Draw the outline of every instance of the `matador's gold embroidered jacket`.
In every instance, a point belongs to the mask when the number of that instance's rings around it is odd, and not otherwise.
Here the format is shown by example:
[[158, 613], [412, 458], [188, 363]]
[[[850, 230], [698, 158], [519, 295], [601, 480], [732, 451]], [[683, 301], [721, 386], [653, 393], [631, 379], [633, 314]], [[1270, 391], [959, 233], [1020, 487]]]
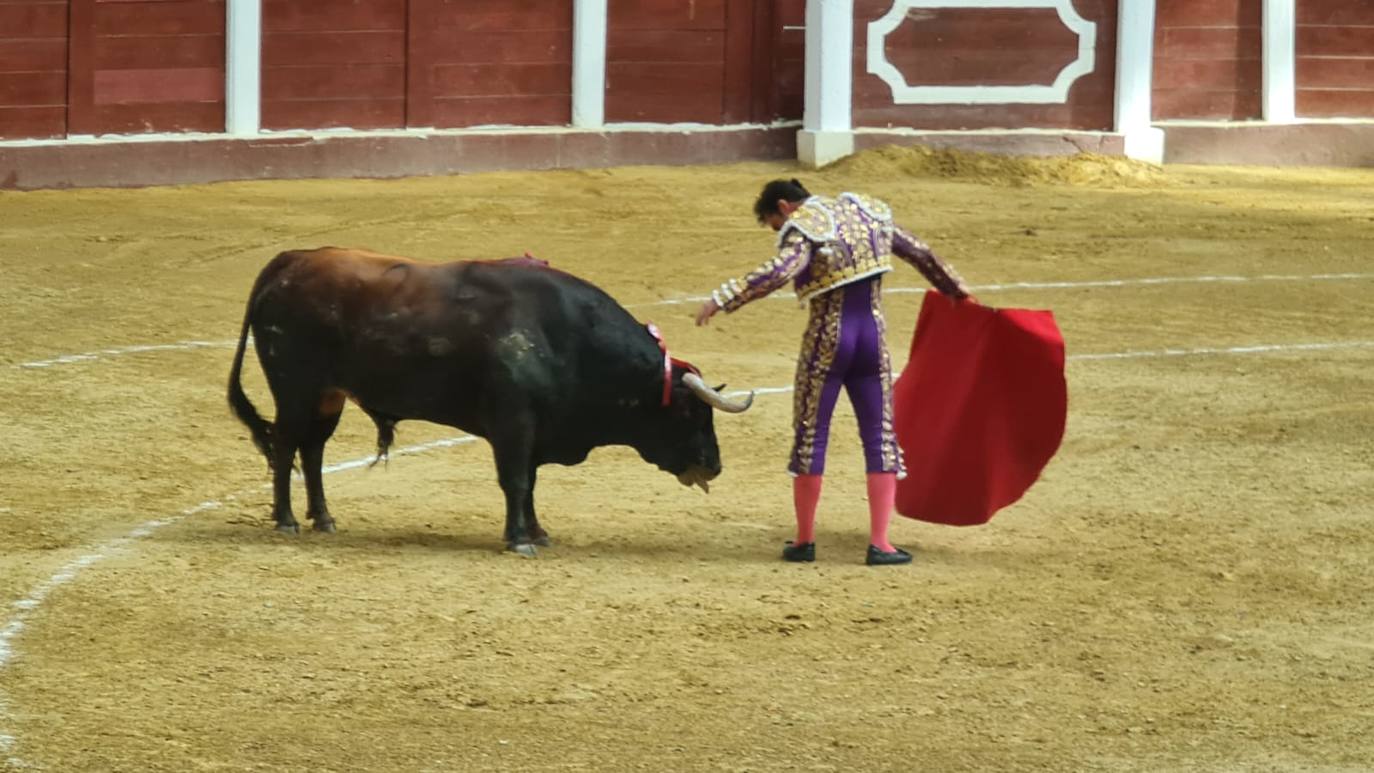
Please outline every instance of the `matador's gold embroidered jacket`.
[[717, 305], [729, 313], [794, 281], [799, 300], [805, 302], [836, 288], [892, 270], [891, 258], [894, 254], [918, 269], [939, 292], [959, 299], [969, 294], [956, 272], [932, 253], [927, 245], [894, 223], [890, 207], [882, 201], [853, 193], [844, 193], [833, 199], [813, 195], [792, 213], [778, 234], [778, 254], [742, 278], [727, 281], [711, 294]]

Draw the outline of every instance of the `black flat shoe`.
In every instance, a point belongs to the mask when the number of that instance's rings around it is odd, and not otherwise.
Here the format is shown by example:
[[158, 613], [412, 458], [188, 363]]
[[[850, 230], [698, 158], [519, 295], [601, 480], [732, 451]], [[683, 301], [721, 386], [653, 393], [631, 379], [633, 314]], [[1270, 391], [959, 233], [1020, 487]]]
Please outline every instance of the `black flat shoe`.
[[871, 544], [867, 550], [865, 563], [870, 566], [881, 565], [898, 565], [911, 563], [913, 558], [909, 552], [896, 547], [893, 552], [883, 552]]
[[790, 541], [786, 543], [782, 553], [783, 560], [790, 562], [815, 562], [815, 542], [810, 542], [798, 545]]

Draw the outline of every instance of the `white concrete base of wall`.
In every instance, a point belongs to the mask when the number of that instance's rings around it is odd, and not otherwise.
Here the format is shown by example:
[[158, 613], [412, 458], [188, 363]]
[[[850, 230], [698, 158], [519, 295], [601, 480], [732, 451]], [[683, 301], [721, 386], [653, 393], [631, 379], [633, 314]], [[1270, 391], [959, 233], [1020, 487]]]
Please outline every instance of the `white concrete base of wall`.
[[1125, 147], [1125, 156], [1132, 159], [1155, 164], [1163, 164], [1165, 157], [1166, 133], [1160, 128], [1153, 127], [1134, 130], [1124, 135]]
[[855, 153], [854, 133], [847, 131], [822, 131], [800, 130], [797, 136], [797, 145], [798, 159], [804, 164], [813, 168], [821, 167]]

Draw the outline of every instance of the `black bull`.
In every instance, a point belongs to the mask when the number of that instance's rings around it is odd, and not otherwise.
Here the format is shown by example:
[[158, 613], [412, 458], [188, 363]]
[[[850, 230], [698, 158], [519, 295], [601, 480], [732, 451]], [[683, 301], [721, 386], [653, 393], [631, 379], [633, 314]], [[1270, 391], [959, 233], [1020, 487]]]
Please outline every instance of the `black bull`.
[[[351, 398], [378, 426], [378, 458], [385, 457], [398, 421], [411, 418], [451, 426], [490, 441], [506, 506], [505, 540], [510, 547], [528, 555], [549, 539], [536, 518], [533, 496], [538, 466], [548, 463], [577, 465], [596, 447], [625, 444], [684, 484], [705, 486], [722, 471], [711, 407], [737, 413], [748, 408], [752, 398], [732, 401], [706, 385], [690, 366], [671, 360], [671, 382], [665, 406], [665, 354], [653, 335], [607, 294], [585, 281], [530, 259], [429, 264], [356, 250], [326, 249], [281, 252], [261, 271], [252, 289], [228, 383], [228, 402], [270, 464], [274, 487], [273, 514], [278, 530], [299, 532], [290, 501], [290, 477], [298, 451], [308, 497], [308, 517], [318, 531], [334, 531], [321, 484], [323, 447], [336, 428], [346, 400]], [[277, 409], [273, 423], [261, 417], [242, 389], [240, 376], [249, 329]]]

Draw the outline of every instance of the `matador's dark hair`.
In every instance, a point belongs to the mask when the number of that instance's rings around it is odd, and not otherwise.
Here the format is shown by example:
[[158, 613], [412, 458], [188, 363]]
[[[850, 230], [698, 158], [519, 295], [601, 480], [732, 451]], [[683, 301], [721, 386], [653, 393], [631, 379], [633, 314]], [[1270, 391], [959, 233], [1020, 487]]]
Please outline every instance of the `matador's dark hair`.
[[801, 202], [812, 196], [798, 179], [789, 180], [783, 180], [779, 179], [771, 181], [765, 185], [754, 205], [754, 211], [760, 223], [764, 222], [765, 218], [771, 215], [779, 214], [778, 201], [783, 200], [790, 202]]

